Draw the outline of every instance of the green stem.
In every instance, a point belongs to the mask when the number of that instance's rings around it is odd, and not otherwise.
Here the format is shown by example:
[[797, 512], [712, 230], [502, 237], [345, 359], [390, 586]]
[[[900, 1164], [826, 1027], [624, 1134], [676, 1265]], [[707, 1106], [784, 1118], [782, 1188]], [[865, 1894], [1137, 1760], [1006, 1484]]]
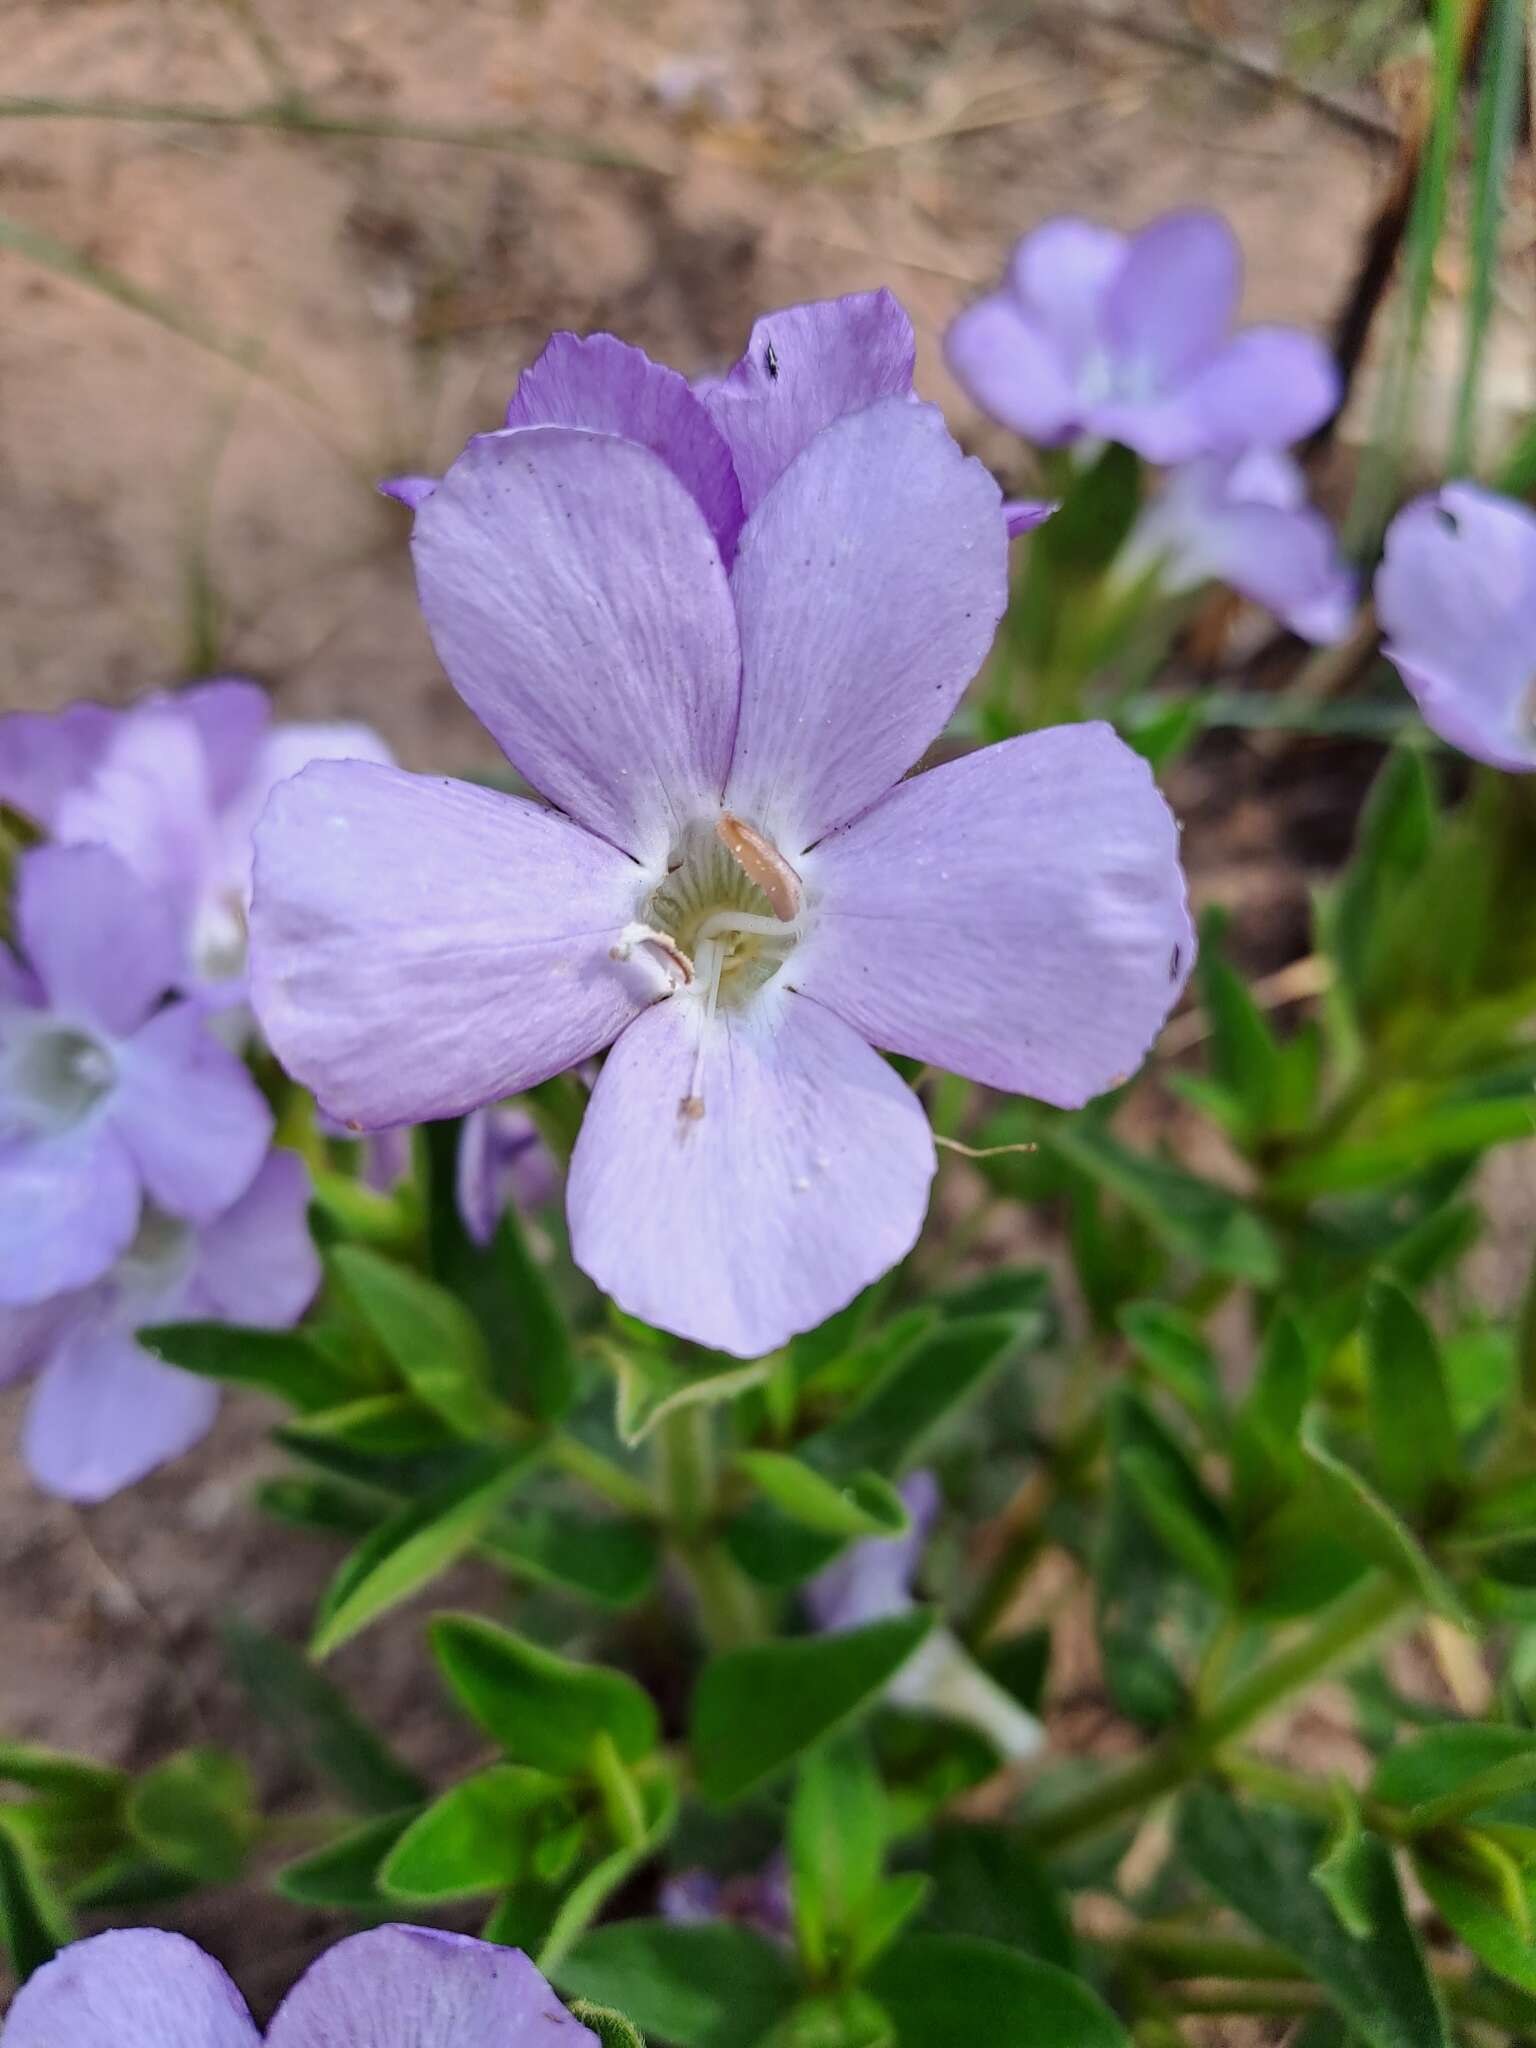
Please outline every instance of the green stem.
[[548, 1454], [552, 1462], [568, 1474], [626, 1513], [654, 1521], [658, 1513], [657, 1503], [649, 1489], [612, 1460], [574, 1437], [562, 1433], [551, 1436]]
[[645, 1810], [638, 1786], [621, 1759], [611, 1734], [601, 1729], [593, 1739], [589, 1761], [590, 1775], [600, 1794], [609, 1825], [617, 1841], [626, 1848], [635, 1848], [643, 1841], [646, 1830]]
[[656, 1430], [657, 1481], [677, 1555], [689, 1576], [696, 1598], [701, 1629], [715, 1651], [739, 1647], [761, 1639], [767, 1630], [761, 1599], [718, 1540], [714, 1529], [718, 1500], [714, 1422], [708, 1405], [694, 1402], [666, 1415]]
[[1104, 1829], [1170, 1793], [1205, 1770], [1223, 1747], [1254, 1727], [1293, 1695], [1319, 1678], [1342, 1659], [1358, 1653], [1384, 1626], [1403, 1617], [1413, 1598], [1408, 1588], [1383, 1576], [1370, 1578], [1341, 1598], [1312, 1632], [1271, 1657], [1241, 1680], [1189, 1727], [1170, 1734], [1143, 1756], [1039, 1817], [1030, 1833], [1037, 1848], [1058, 1850]]
[[1234, 1938], [1205, 1935], [1177, 1925], [1148, 1922], [1114, 1945], [1119, 1952], [1155, 1969], [1159, 1975], [1179, 1979], [1204, 1977], [1282, 1981], [1304, 1978], [1306, 1973], [1286, 1952], [1267, 1944]]

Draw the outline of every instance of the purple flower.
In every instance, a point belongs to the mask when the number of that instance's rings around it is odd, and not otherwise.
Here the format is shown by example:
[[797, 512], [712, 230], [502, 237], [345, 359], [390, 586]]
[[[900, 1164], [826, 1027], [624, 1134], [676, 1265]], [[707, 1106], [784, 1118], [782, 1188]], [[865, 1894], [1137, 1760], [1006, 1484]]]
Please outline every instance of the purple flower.
[[179, 984], [229, 1001], [243, 993], [252, 832], [274, 784], [316, 758], [392, 759], [388, 749], [368, 728], [352, 724], [271, 726], [267, 693], [254, 683], [226, 677], [173, 693], [157, 693], [124, 712], [82, 703], [51, 717], [20, 714], [0, 720], [0, 795], [29, 814], [61, 843], [106, 845], [173, 908], [184, 952]]
[[1215, 213], [1189, 211], [1166, 214], [1130, 237], [1070, 216], [1047, 221], [1018, 243], [1002, 287], [958, 315], [945, 340], [950, 369], [977, 404], [1005, 426], [1041, 445], [1063, 445], [1085, 435], [1125, 444], [1155, 463], [1181, 462], [1198, 455], [1291, 445], [1332, 413], [1340, 398], [1337, 371], [1326, 350], [1312, 337], [1285, 327], [1253, 327], [1231, 334], [1241, 283], [1241, 254], [1230, 227]]
[[[921, 1469], [909, 1475], [898, 1488], [909, 1517], [908, 1528], [895, 1538], [874, 1537], [855, 1543], [805, 1585], [806, 1608], [819, 1631], [837, 1633], [912, 1612], [916, 1605], [913, 1590], [919, 1563], [943, 1502], [934, 1474]], [[1038, 1753], [1044, 1741], [1042, 1726], [979, 1666], [948, 1628], [935, 1627], [887, 1688], [886, 1697], [898, 1705], [941, 1715], [975, 1728], [989, 1740], [1004, 1759], [1012, 1762]]]
[[787, 1859], [782, 1853], [774, 1856], [761, 1870], [723, 1877], [700, 1867], [672, 1874], [661, 1887], [658, 1904], [663, 1918], [685, 1925], [724, 1920], [744, 1926], [774, 1939], [787, 1940], [792, 1933], [793, 1919]]
[[457, 1158], [457, 1206], [466, 1229], [477, 1244], [489, 1244], [503, 1211], [511, 1205], [522, 1211], [537, 1209], [552, 1199], [560, 1184], [557, 1166], [530, 1115], [514, 1106], [497, 1104], [467, 1116], [462, 1127]]
[[89, 1287], [24, 1308], [0, 1308], [0, 1384], [34, 1371], [39, 1375], [23, 1427], [22, 1446], [28, 1469], [44, 1491], [79, 1502], [100, 1501], [190, 1448], [210, 1428], [220, 1400], [217, 1384], [158, 1362], [138, 1345], [134, 1332], [156, 1323], [195, 1319], [226, 1320], [253, 1327], [286, 1328], [297, 1322], [319, 1285], [319, 1265], [307, 1228], [308, 1176], [296, 1155], [273, 1151], [245, 1193], [215, 1220], [198, 1227], [146, 1206], [133, 1241], [107, 1274]]
[[214, 1038], [196, 1004], [160, 1001], [178, 977], [180, 948], [170, 910], [104, 848], [43, 846], [20, 861], [15, 909], [22, 959], [0, 945], [0, 1303], [26, 1305], [96, 1280], [131, 1245], [146, 1201], [184, 1222], [211, 1222], [251, 1184], [271, 1136], [272, 1114], [242, 1063]]
[[1152, 572], [1170, 595], [1196, 589], [1209, 580], [1221, 581], [1270, 612], [1299, 637], [1321, 644], [1333, 644], [1348, 631], [1356, 599], [1355, 579], [1341, 558], [1329, 522], [1307, 503], [1304, 477], [1289, 455], [1256, 448], [1238, 456], [1205, 456], [1175, 468], [1142, 514], [1115, 568], [1121, 582]]
[[[490, 2048], [596, 2048], [597, 2036], [571, 2016], [523, 1952], [434, 1929], [387, 1924], [343, 1939], [314, 1962], [282, 2003], [265, 2034], [266, 2048]], [[35, 1973], [16, 1995], [0, 2035], [5, 2048], [255, 2048], [263, 2041], [235, 1985], [218, 1963], [182, 1935], [153, 1929], [119, 1929], [70, 1945]]]
[[706, 508], [653, 446], [654, 413], [636, 406], [633, 438], [566, 425], [519, 427], [476, 438], [417, 512], [413, 545], [422, 605], [448, 676], [550, 809], [481, 788], [357, 763], [318, 763], [276, 791], [259, 829], [253, 925], [253, 999], [277, 1054], [334, 1114], [368, 1129], [456, 1114], [510, 1096], [609, 1047], [571, 1164], [568, 1207], [575, 1260], [631, 1314], [720, 1350], [756, 1357], [824, 1319], [908, 1251], [921, 1225], [936, 1157], [921, 1105], [873, 1046], [1064, 1105], [1079, 1105], [1136, 1066], [1181, 988], [1193, 952], [1174, 823], [1145, 766], [1101, 724], [1034, 734], [901, 781], [940, 732], [986, 652], [1006, 595], [1006, 538], [996, 484], [955, 446], [934, 409], [889, 395], [819, 425], [827, 406], [857, 386], [858, 361], [793, 372], [790, 316], [770, 316], [775, 366], [733, 426], [736, 474], [771, 471], [802, 424], [812, 432], [746, 518], [729, 576]]
[[1536, 770], [1536, 517], [1527, 507], [1463, 482], [1410, 503], [1394, 520], [1386, 536], [1384, 559], [1375, 579], [1375, 598], [1388, 658], [1395, 664], [1429, 728], [1450, 744], [1494, 767], [1512, 771]]

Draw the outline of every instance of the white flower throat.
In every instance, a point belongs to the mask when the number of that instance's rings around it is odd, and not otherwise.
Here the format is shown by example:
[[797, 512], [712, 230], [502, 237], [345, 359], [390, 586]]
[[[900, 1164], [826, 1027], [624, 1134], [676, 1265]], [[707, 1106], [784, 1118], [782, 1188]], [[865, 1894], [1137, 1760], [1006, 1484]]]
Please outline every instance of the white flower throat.
[[[801, 936], [804, 893], [800, 877], [776, 847], [751, 825], [727, 812], [714, 821], [697, 821], [687, 828], [669, 861], [666, 879], [645, 904], [641, 919], [625, 929], [611, 953], [621, 961], [641, 947], [661, 966], [671, 987], [665, 992], [691, 991], [700, 1003], [705, 1023], [721, 1010], [740, 1009], [781, 970]], [[696, 1081], [680, 1107], [684, 1117], [696, 1118], [704, 1112], [698, 1090]]]
[[113, 1086], [116, 1068], [110, 1049], [85, 1031], [52, 1025], [22, 1030], [7, 1061], [9, 1089], [25, 1123], [33, 1128], [60, 1131], [77, 1125]]

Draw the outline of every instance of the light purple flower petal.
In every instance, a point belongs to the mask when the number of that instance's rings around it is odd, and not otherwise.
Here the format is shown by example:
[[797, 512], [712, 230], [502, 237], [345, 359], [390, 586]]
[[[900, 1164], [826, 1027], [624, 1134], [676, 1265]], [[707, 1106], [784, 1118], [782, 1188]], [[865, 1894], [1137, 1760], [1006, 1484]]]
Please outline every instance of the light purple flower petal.
[[111, 1123], [131, 1152], [150, 1197], [173, 1216], [206, 1223], [218, 1215], [250, 1187], [272, 1137], [272, 1112], [243, 1062], [214, 1036], [199, 1005], [178, 1002], [157, 1012], [118, 1053], [118, 1084], [110, 1099]]
[[1493, 766], [1516, 772], [1536, 769], [1536, 517], [1527, 507], [1469, 484], [1457, 483], [1415, 501], [1398, 514], [1388, 531], [1374, 590], [1387, 656], [1397, 666], [1427, 725], [1448, 743]]
[[250, 772], [251, 762], [266, 737], [271, 719], [270, 700], [262, 686], [245, 678], [221, 677], [171, 692], [153, 701], [160, 707], [173, 710], [190, 721], [202, 745], [213, 803], [220, 809], [238, 793]]
[[318, 1257], [308, 1227], [309, 1174], [302, 1160], [294, 1153], [276, 1149], [268, 1155], [248, 1190], [233, 1206], [200, 1232], [195, 1283], [222, 1318], [243, 1325], [281, 1329], [296, 1323], [318, 1289], [321, 1275]]
[[53, 1296], [46, 1300], [24, 1307], [0, 1306], [0, 1387], [6, 1386], [42, 1365], [73, 1317], [78, 1313], [79, 1294]]
[[211, 860], [215, 840], [213, 779], [201, 735], [193, 719], [164, 700], [142, 704], [121, 716], [90, 778], [65, 796], [59, 807], [56, 832], [62, 844], [107, 847], [119, 857], [143, 887], [163, 897], [181, 923], [190, 917]]
[[876, 1045], [933, 1063], [989, 1085], [1071, 1108], [1116, 1085], [1139, 1065], [1187, 979], [1194, 948], [1174, 821], [1144, 762], [1100, 722], [1045, 730], [991, 746], [910, 780], [804, 861], [804, 880], [819, 903], [811, 930], [789, 963], [792, 980]]
[[54, 1350], [37, 1381], [23, 1424], [21, 1447], [28, 1468], [38, 1485], [53, 1495], [85, 1504], [102, 1501], [190, 1448], [206, 1434], [217, 1412], [221, 1392], [217, 1384], [163, 1364], [141, 1349], [130, 1330], [109, 1309], [78, 1323]]
[[120, 1137], [97, 1118], [60, 1136], [18, 1140], [0, 1147], [0, 1304], [29, 1305], [97, 1280], [129, 1244], [136, 1230], [141, 1204], [140, 1177]]
[[941, 1493], [932, 1471], [920, 1470], [907, 1475], [898, 1488], [909, 1517], [909, 1526], [902, 1534], [889, 1538], [874, 1537], [854, 1543], [808, 1582], [804, 1589], [805, 1603], [819, 1630], [832, 1632], [850, 1629], [907, 1612], [914, 1606], [913, 1585], [918, 1565], [941, 1506]]
[[744, 653], [741, 714], [727, 795], [728, 807], [771, 838], [789, 860], [889, 789], [938, 735], [985, 656], [1007, 598], [1007, 542], [998, 487], [980, 463], [961, 454], [935, 408], [887, 398], [826, 428], [788, 469], [743, 531], [733, 579]]
[[1010, 540], [1032, 531], [1047, 521], [1059, 508], [1059, 500], [1027, 500], [1005, 500], [1003, 507], [1006, 529]]
[[226, 804], [219, 819], [218, 879], [225, 891], [249, 909], [255, 828], [275, 787], [317, 760], [359, 760], [394, 766], [393, 750], [372, 728], [354, 721], [278, 724], [266, 735], [254, 757], [246, 762], [243, 780]]
[[252, 997], [265, 1034], [282, 1062], [344, 1123], [374, 1129], [458, 1114], [526, 1088], [602, 1049], [661, 989], [609, 954], [656, 882], [611, 846], [552, 812], [496, 792], [361, 762], [321, 762], [278, 787], [258, 829], [252, 929]]
[[697, 394], [680, 373], [651, 361], [643, 351], [603, 332], [585, 337], [563, 332], [553, 335], [534, 364], [522, 373], [505, 419], [508, 429], [553, 424], [612, 434], [647, 447], [667, 464], [700, 506], [726, 565], [732, 558], [744, 516], [742, 493], [728, 445]]
[[1221, 216], [1198, 209], [1162, 215], [1134, 236], [1103, 300], [1103, 333], [1123, 379], [1129, 373], [1143, 383], [1148, 398], [1180, 382], [1213, 356], [1225, 341], [1235, 313], [1241, 286], [1241, 255], [1231, 228]]
[[483, 435], [472, 442], [418, 513], [412, 542], [422, 607], [442, 664], [461, 695], [533, 786], [570, 816], [642, 861], [663, 860], [680, 828], [718, 799], [725, 780], [738, 704], [739, 651], [728, 586], [713, 537], [698, 506], [661, 458], [631, 442], [560, 426]]
[[818, 1005], [771, 985], [741, 1009], [721, 1011], [708, 1026], [697, 997], [664, 1001], [626, 1030], [601, 1070], [574, 1153], [567, 1198], [575, 1261], [629, 1313], [683, 1337], [738, 1356], [757, 1358], [824, 1320], [907, 1253], [921, 1228], [935, 1162], [932, 1139], [918, 1100], [856, 1034]]
[[1298, 330], [1279, 327], [1253, 327], [1236, 335], [1188, 381], [1182, 396], [1202, 424], [1202, 446], [1216, 452], [1235, 452], [1250, 448], [1283, 448], [1302, 439], [1332, 415], [1341, 400], [1340, 374], [1332, 355], [1317, 338]]
[[976, 404], [1000, 424], [1038, 444], [1051, 447], [1070, 440], [1081, 431], [1083, 408], [1073, 371], [1050, 336], [1022, 310], [1013, 294], [999, 291], [963, 310], [948, 328], [944, 342], [945, 357], [952, 374]]
[[436, 491], [440, 479], [423, 475], [403, 475], [398, 477], [382, 480], [377, 487], [379, 493], [395, 500], [414, 512]]
[[238, 1992], [221, 1966], [184, 1936], [158, 1929], [116, 1929], [69, 1945], [35, 1973], [17, 1993], [1, 2030], [5, 2048], [260, 2048], [259, 2035]]
[[728, 374], [705, 393], [703, 402], [731, 448], [746, 513], [752, 513], [798, 453], [830, 422], [885, 397], [910, 398], [915, 366], [915, 340], [908, 315], [889, 291], [881, 290], [784, 308], [756, 320], [746, 350]]
[[19, 712], [0, 717], [0, 800], [19, 810], [37, 824], [51, 830], [64, 794], [88, 776], [105, 747], [118, 714], [99, 704], [81, 702], [53, 714]]
[[175, 982], [180, 962], [175, 924], [166, 905], [148, 891], [110, 851], [96, 846], [67, 847], [44, 845], [22, 857], [17, 884], [16, 919], [21, 946], [55, 1009], [118, 1035], [128, 1033], [142, 1020], [154, 1001]]
[[1009, 282], [1020, 307], [1055, 345], [1063, 365], [1076, 371], [1098, 344], [1107, 293], [1125, 263], [1129, 244], [1127, 236], [1080, 217], [1062, 216], [1045, 222], [1021, 239], [1009, 264]]
[[434, 1929], [387, 1925], [345, 1938], [317, 1960], [285, 1999], [268, 2029], [267, 2048], [545, 2048], [598, 2048], [597, 2037], [570, 2016], [542, 1975], [521, 1951]]
[[494, 1105], [467, 1116], [462, 1126], [456, 1162], [456, 1198], [459, 1214], [470, 1236], [482, 1246], [490, 1243], [503, 1212], [511, 1205], [530, 1209], [550, 1200], [559, 1186], [555, 1164], [530, 1115], [519, 1109]]

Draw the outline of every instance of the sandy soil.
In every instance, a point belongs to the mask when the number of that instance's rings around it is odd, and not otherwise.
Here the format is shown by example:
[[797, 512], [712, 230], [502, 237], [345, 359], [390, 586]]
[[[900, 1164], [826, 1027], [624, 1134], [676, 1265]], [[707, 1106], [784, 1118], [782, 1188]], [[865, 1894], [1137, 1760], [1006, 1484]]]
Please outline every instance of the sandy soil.
[[[1349, 119], [1236, 69], [1195, 63], [1156, 33], [1190, 26], [1183, 7], [1124, 9], [1136, 32], [1099, 7], [883, 0], [853, 10], [807, 0], [662, 0], [647, 9], [613, 0], [229, 0], [7, 0], [5, 92], [251, 106], [285, 92], [325, 118], [537, 126], [548, 146], [518, 150], [152, 121], [0, 119], [0, 216], [69, 247], [153, 301], [161, 319], [0, 246], [0, 709], [53, 706], [83, 692], [121, 699], [192, 670], [235, 669], [269, 680], [287, 713], [371, 718], [413, 765], [457, 767], [485, 758], [486, 741], [439, 678], [413, 603], [402, 513], [371, 490], [379, 474], [444, 465], [471, 430], [496, 423], [515, 376], [553, 326], [614, 329], [691, 372], [729, 361], [759, 308], [888, 282], [901, 294], [920, 332], [920, 385], [1011, 481], [1021, 481], [1016, 448], [976, 420], [942, 373], [938, 341], [953, 310], [996, 272], [1013, 237], [1046, 212], [1073, 208], [1127, 225], [1174, 203], [1217, 202], [1232, 216], [1250, 256], [1249, 314], [1323, 324], [1336, 304], [1390, 154], [1374, 100]], [[251, 1478], [268, 1464], [260, 1405], [233, 1401], [209, 1446], [127, 1498], [86, 1516], [38, 1501], [11, 1461], [0, 1462], [0, 1728], [138, 1764], [206, 1732], [251, 1741], [221, 1676], [208, 1617], [230, 1605], [296, 1635], [331, 1560], [323, 1546], [259, 1525], [245, 1504]], [[461, 1760], [404, 1615], [366, 1639], [340, 1666], [404, 1750], [438, 1774]], [[319, 1927], [281, 1906], [238, 1895], [204, 1901], [188, 1923], [227, 1957], [260, 2002], [288, 1981]], [[1224, 836], [1212, 886], [1241, 896], [1242, 832]], [[1189, 11], [1240, 31], [1264, 26], [1263, 4]], [[253, 1753], [276, 1797], [297, 1789], [259, 1740]], [[1274, 843], [1261, 834], [1249, 853], [1274, 875]]]

